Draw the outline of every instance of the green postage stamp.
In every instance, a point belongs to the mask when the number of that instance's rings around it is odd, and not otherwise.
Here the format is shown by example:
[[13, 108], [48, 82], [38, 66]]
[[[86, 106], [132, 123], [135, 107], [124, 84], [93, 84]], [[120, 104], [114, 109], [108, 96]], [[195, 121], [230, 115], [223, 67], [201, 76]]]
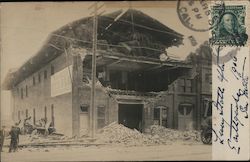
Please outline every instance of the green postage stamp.
[[231, 46], [243, 46], [247, 43], [248, 36], [246, 33], [246, 24], [245, 20], [246, 16], [246, 6], [242, 5], [228, 5], [230, 6], [225, 5], [227, 6], [212, 6], [211, 12], [213, 24], [214, 24], [214, 27], [211, 32], [212, 32], [212, 38], [210, 38], [210, 42], [212, 45]]

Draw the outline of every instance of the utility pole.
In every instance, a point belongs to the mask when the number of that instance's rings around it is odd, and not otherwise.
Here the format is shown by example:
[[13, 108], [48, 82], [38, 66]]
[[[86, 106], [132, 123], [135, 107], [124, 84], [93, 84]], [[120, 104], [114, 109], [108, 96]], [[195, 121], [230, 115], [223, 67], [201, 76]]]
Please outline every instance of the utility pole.
[[92, 77], [91, 82], [92, 80], [91, 89], [91, 95], [90, 112], [90, 122], [91, 132], [91, 136], [93, 139], [95, 135], [96, 125], [96, 119], [97, 121], [96, 113], [95, 98], [95, 94], [96, 76], [96, 60], [97, 42], [98, 17], [98, 13], [97, 13], [99, 9], [102, 9], [100, 8], [104, 6], [103, 5], [99, 7], [98, 6], [98, 2], [96, 2], [91, 6], [88, 8], [90, 9], [94, 7], [94, 11], [90, 14], [94, 14], [93, 17], [93, 30], [92, 55]]

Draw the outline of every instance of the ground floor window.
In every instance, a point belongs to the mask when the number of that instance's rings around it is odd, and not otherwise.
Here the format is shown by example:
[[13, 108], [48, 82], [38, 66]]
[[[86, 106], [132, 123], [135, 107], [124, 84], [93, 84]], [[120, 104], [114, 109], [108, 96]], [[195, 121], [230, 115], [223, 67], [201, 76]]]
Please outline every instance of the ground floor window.
[[164, 106], [158, 106], [154, 108], [154, 124], [156, 125], [160, 125], [166, 127], [167, 127], [167, 120], [168, 108]]
[[178, 129], [183, 130], [192, 130], [194, 125], [193, 120], [193, 111], [194, 107], [193, 104], [189, 103], [181, 103], [178, 108]]
[[205, 117], [212, 116], [212, 103], [211, 99], [205, 98], [204, 100], [203, 98], [203, 103], [202, 116]]
[[98, 106], [97, 109], [97, 118], [98, 116], [97, 121], [97, 128], [101, 128], [105, 126], [105, 106]]

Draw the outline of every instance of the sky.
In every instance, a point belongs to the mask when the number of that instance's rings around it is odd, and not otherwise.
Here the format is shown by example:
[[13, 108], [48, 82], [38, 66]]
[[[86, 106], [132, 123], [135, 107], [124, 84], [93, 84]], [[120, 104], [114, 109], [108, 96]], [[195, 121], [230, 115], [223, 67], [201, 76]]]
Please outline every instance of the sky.
[[[18, 68], [27, 60], [37, 53], [47, 38], [49, 34], [64, 25], [73, 21], [90, 15], [92, 11], [87, 8], [92, 5], [92, 2], [41, 2], [24, 2], [22, 3], [3, 3], [1, 7], [1, 62], [1, 83], [9, 70], [9, 69]], [[174, 2], [161, 2], [157, 4], [154, 1], [153, 4], [149, 2], [125, 2], [112, 2], [106, 3], [102, 9], [107, 13], [121, 9], [127, 9], [130, 7], [141, 11], [156, 19], [170, 28], [184, 35], [184, 45], [167, 49], [167, 53], [183, 59], [191, 52], [196, 50], [197, 46], [192, 48], [190, 41], [186, 38], [189, 36], [194, 36], [198, 43], [202, 43], [209, 35], [205, 32], [201, 33], [192, 31], [181, 24], [176, 11], [176, 6], [177, 2], [173, 1]], [[1, 110], [2, 118], [0, 119], [10, 118], [10, 93], [5, 91], [1, 91]]]

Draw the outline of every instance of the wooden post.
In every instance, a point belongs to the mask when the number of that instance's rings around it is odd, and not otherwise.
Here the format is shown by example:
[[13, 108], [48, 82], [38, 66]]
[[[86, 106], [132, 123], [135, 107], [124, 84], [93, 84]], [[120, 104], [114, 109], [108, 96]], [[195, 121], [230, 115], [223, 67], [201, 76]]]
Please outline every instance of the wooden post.
[[[200, 62], [197, 62], [196, 69], [198, 73], [197, 80], [197, 98], [196, 113], [196, 129], [199, 130], [201, 126], [201, 103], [202, 87], [202, 66]], [[200, 59], [199, 59], [200, 61], [202, 60]]]
[[93, 37], [92, 54], [92, 76], [91, 81], [92, 79], [91, 90], [91, 110], [90, 108], [92, 121], [91, 123], [92, 129], [91, 133], [92, 139], [95, 135], [95, 126], [96, 120], [95, 99], [95, 92], [96, 74], [96, 58], [97, 40], [97, 3], [94, 4], [94, 9], [93, 26]]

